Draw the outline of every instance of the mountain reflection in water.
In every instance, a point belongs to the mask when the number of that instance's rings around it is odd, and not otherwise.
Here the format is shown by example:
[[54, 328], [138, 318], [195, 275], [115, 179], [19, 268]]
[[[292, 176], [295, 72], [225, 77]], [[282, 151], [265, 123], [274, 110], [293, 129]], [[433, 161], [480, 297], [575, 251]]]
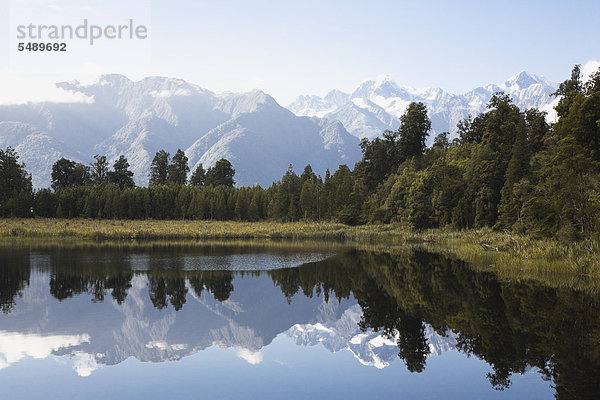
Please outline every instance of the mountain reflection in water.
[[502, 282], [491, 272], [476, 272], [463, 262], [442, 255], [413, 250], [400, 255], [345, 249], [336, 252], [262, 247], [200, 246], [189, 248], [46, 248], [1, 248], [0, 254], [0, 370], [23, 359], [65, 355], [76, 358], [75, 367], [79, 375], [88, 376], [101, 365], [115, 365], [132, 356], [142, 361], [158, 362], [179, 359], [214, 346], [240, 349], [237, 354], [251, 364], [261, 362], [261, 350], [283, 332], [299, 345], [321, 345], [331, 351], [349, 350], [360, 363], [382, 369], [399, 358], [412, 373], [426, 370], [428, 357], [455, 349], [486, 361], [493, 369], [487, 376], [492, 388], [509, 389], [513, 375], [537, 369], [543, 378], [551, 381], [558, 399], [597, 398], [600, 386], [600, 300], [591, 293], [565, 288], [552, 288], [533, 282]]

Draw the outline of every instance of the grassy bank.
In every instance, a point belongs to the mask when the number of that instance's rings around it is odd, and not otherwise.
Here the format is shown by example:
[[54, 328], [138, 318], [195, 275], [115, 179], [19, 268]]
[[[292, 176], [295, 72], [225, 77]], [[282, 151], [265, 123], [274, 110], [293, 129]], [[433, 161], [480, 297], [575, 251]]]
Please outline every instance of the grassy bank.
[[37, 219], [0, 219], [0, 237], [61, 238], [69, 237], [100, 240], [115, 240], [130, 239], [139, 240], [162, 239], [171, 240], [192, 239], [196, 240], [227, 239], [310, 239], [333, 240], [374, 240], [385, 237], [394, 238], [404, 237], [406, 233], [391, 227], [376, 227], [372, 226], [350, 227], [342, 224], [330, 223], [311, 223], [297, 222], [293, 223], [218, 221], [160, 220], [103, 220], [81, 219]]
[[420, 232], [411, 231], [395, 225], [370, 225], [353, 227], [334, 223], [296, 223], [213, 221], [154, 221], [63, 219], [0, 219], [0, 236], [5, 240], [29, 238], [33, 240], [70, 238], [99, 241], [114, 240], [199, 240], [266, 239], [341, 241], [357, 246], [375, 250], [390, 251], [399, 250], [407, 246], [417, 246], [453, 255], [470, 262], [481, 268], [491, 268], [508, 277], [536, 277], [546, 274], [566, 274], [576, 276], [600, 276], [600, 245], [598, 241], [586, 241], [566, 244], [553, 240], [537, 240], [529, 237], [494, 231], [488, 229], [463, 231], [431, 230]]

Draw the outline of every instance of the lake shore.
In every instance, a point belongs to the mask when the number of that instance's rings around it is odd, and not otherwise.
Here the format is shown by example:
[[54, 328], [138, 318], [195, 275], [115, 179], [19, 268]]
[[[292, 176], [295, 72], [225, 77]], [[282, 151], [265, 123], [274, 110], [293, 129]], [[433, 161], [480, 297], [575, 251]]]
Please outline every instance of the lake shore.
[[281, 223], [277, 222], [200, 221], [178, 220], [105, 220], [83, 219], [36, 219], [0, 219], [0, 238], [10, 241], [28, 239], [79, 239], [89, 241], [107, 241], [190, 240], [200, 241], [217, 240], [251, 239], [274, 240], [302, 240], [344, 242], [355, 246], [384, 251], [400, 251], [404, 248], [417, 246], [432, 250], [451, 254], [482, 268], [497, 270], [499, 274], [509, 277], [537, 277], [544, 274], [553, 274], [600, 277], [600, 244], [596, 241], [564, 243], [551, 239], [536, 239], [526, 236], [484, 229], [457, 231], [439, 229], [416, 232], [395, 224], [351, 226], [336, 223], [298, 222]]

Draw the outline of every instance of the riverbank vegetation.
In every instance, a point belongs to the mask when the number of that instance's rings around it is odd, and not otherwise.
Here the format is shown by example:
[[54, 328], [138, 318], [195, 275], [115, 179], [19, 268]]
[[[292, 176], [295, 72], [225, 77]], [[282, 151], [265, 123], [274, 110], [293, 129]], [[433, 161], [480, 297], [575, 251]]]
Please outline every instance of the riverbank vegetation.
[[541, 272], [591, 276], [600, 276], [600, 244], [597, 240], [587, 239], [566, 244], [554, 238], [536, 239], [530, 236], [485, 228], [459, 231], [446, 229], [435, 229], [416, 231], [397, 224], [386, 224], [353, 226], [337, 223], [296, 222], [292, 223], [270, 222], [146, 220], [134, 221], [122, 220], [34, 218], [30, 219], [0, 219], [0, 237], [5, 244], [13, 240], [23, 243], [25, 239], [36, 240], [40, 239], [81, 240], [105, 242], [113, 240], [124, 241], [119, 244], [142, 243], [152, 240], [184, 240], [200, 243], [213, 240], [232, 240], [263, 239], [272, 241], [287, 240], [317, 241], [343, 244], [362, 248], [389, 252], [399, 251], [406, 247], [421, 247], [455, 256], [484, 268], [495, 269], [501, 273], [532, 277]]

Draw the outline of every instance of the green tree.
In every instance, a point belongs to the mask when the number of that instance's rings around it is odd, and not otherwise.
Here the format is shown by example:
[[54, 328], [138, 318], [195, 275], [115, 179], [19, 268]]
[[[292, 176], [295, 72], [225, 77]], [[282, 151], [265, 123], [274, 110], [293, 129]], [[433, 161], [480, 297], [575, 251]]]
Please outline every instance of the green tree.
[[196, 168], [192, 174], [190, 181], [191, 186], [203, 186], [205, 183], [205, 171], [201, 162]]
[[178, 149], [176, 153], [172, 159], [172, 163], [169, 165], [167, 182], [175, 184], [183, 185], [187, 183], [187, 176], [190, 170], [188, 164], [188, 158], [186, 157], [184, 152]]
[[262, 188], [258, 188], [258, 190], [253, 190], [252, 197], [250, 203], [248, 207], [248, 219], [251, 221], [257, 221], [261, 218], [260, 209], [260, 191], [262, 191]]
[[91, 164], [91, 182], [96, 185], [100, 185], [106, 183], [108, 180], [109, 165], [106, 156], [94, 155], [95, 162]]
[[550, 127], [546, 120], [547, 114], [534, 108], [528, 109], [525, 114], [525, 119], [527, 131], [527, 146], [531, 155], [535, 154], [544, 149], [544, 141], [550, 131]]
[[370, 194], [393, 173], [397, 170], [402, 163], [409, 158], [421, 156], [425, 150], [425, 142], [432, 125], [427, 115], [426, 106], [422, 103], [411, 103], [400, 119], [401, 124], [396, 132], [385, 131], [380, 138], [376, 138], [372, 140], [363, 139], [360, 144], [363, 155], [362, 159], [356, 166], [354, 171], [360, 186], [365, 188], [367, 193], [362, 195]]
[[556, 108], [559, 119], [554, 128], [554, 132], [561, 137], [572, 136], [585, 151], [586, 156], [591, 158], [596, 161], [600, 161], [600, 70], [593, 75], [588, 83], [582, 85], [578, 65], [573, 70], [571, 79], [562, 83], [556, 93], [562, 96]]
[[399, 130], [399, 152], [402, 161], [412, 157], [419, 157], [424, 153], [426, 146], [425, 144], [428, 133], [431, 129], [431, 122], [427, 115], [427, 107], [421, 102], [416, 103], [412, 102], [408, 107], [404, 114], [400, 118], [401, 124]]
[[135, 186], [133, 178], [134, 173], [129, 170], [129, 164], [126, 158], [122, 154], [113, 166], [113, 171], [108, 172], [108, 181], [113, 184], [117, 186], [122, 190], [125, 188], [130, 188]]
[[155, 155], [151, 163], [149, 179], [149, 185], [163, 185], [167, 183], [168, 176], [169, 170], [169, 161], [170, 155], [163, 150], [159, 150]]
[[529, 168], [529, 155], [528, 146], [526, 138], [526, 133], [520, 130], [517, 134], [517, 138], [513, 146], [512, 155], [507, 168], [504, 185], [501, 191], [501, 203], [499, 207], [499, 219], [500, 225], [506, 228], [510, 228], [520, 217], [520, 213], [522, 205], [514, 190], [514, 186], [524, 177], [528, 174]]
[[41, 189], [35, 193], [34, 206], [34, 211], [37, 216], [50, 218], [55, 217], [56, 210], [57, 204], [56, 194], [49, 189]]
[[307, 164], [300, 178], [303, 183], [307, 181], [308, 181], [314, 184], [317, 180], [317, 178], [310, 165], [311, 164]]
[[310, 180], [305, 180], [303, 184], [300, 196], [300, 205], [302, 213], [304, 220], [313, 219], [317, 218], [317, 188], [315, 183], [311, 183]]
[[19, 156], [13, 148], [7, 146], [6, 150], [0, 149], [0, 208], [5, 207], [7, 200], [21, 192], [26, 192], [31, 193], [32, 189], [32, 185], [31, 176], [26, 172], [24, 163], [19, 163]]
[[554, 137], [548, 139], [548, 149], [539, 153], [533, 160], [533, 167], [532, 180], [519, 185], [523, 207], [522, 211], [525, 227], [533, 233], [547, 236], [556, 235], [561, 239], [569, 241], [588, 236], [593, 232], [597, 232], [600, 227], [600, 198], [598, 194], [600, 187], [600, 177], [597, 172], [599, 164], [587, 157], [585, 151], [572, 136], [567, 136], [561, 139]]
[[63, 157], [54, 163], [51, 174], [52, 181], [51, 186], [56, 191], [70, 187], [75, 187], [85, 185], [91, 182], [89, 167], [82, 164], [67, 159]]
[[487, 115], [484, 113], [474, 118], [470, 115], [465, 119], [459, 121], [457, 125], [458, 141], [461, 145], [464, 145], [474, 143], [479, 143], [483, 140], [483, 136], [485, 127], [485, 123]]
[[559, 118], [566, 116], [575, 98], [582, 94], [584, 89], [584, 85], [581, 79], [581, 70], [580, 65], [575, 65], [571, 73], [570, 79], [567, 80], [561, 83], [556, 91], [552, 95], [561, 98], [555, 108]]
[[399, 150], [399, 132], [385, 131], [380, 138], [376, 138], [370, 141], [366, 138], [361, 141], [360, 145], [363, 155], [362, 160], [356, 164], [355, 171], [359, 179], [363, 181], [365, 186], [370, 193], [392, 173], [394, 172], [402, 161]]
[[235, 172], [231, 164], [228, 160], [224, 159], [219, 159], [216, 163], [214, 167], [208, 169], [206, 173], [205, 184], [208, 185], [219, 186], [232, 187], [236, 183], [233, 179]]

